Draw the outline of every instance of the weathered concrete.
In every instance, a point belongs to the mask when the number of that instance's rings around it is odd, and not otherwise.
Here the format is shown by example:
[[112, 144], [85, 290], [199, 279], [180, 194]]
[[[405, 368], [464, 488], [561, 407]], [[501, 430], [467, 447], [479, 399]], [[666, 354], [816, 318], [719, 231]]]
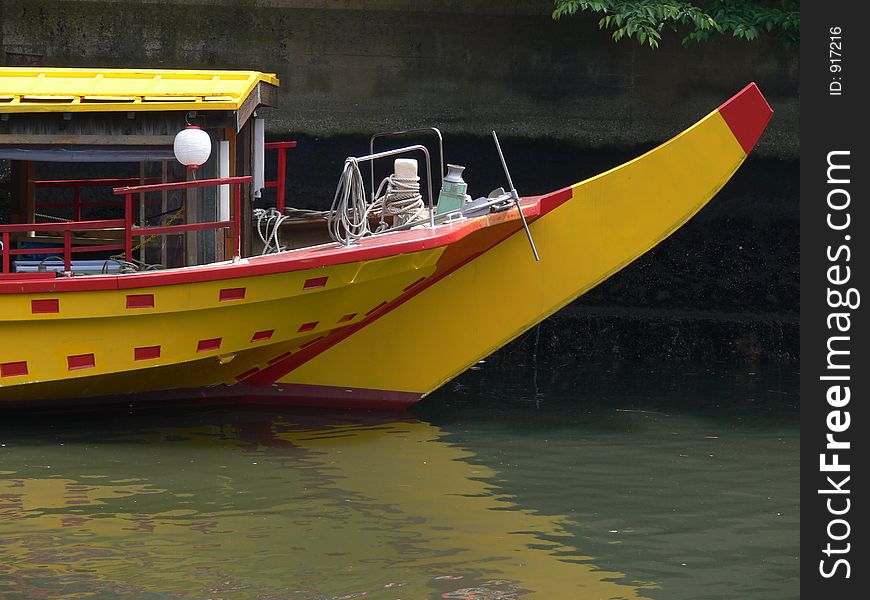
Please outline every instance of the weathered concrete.
[[785, 318], [779, 314], [748, 315], [741, 313], [687, 312], [680, 310], [659, 310], [596, 308], [575, 304], [552, 316], [540, 325], [540, 331], [531, 330], [486, 359], [490, 368], [505, 368], [537, 362], [552, 365], [567, 364], [574, 361], [627, 362], [647, 361], [654, 362], [744, 364], [768, 363], [797, 365], [799, 357], [799, 323], [797, 317]]
[[798, 354], [798, 62], [796, 53], [767, 42], [747, 43], [724, 39], [683, 50], [677, 36], [668, 37], [657, 52], [629, 43], [614, 44], [588, 17], [552, 22], [550, 0], [211, 0], [113, 0], [1, 0], [0, 5], [0, 62], [65, 66], [254, 68], [278, 73], [282, 80], [281, 105], [269, 113], [270, 137], [301, 140], [290, 161], [289, 198], [298, 207], [327, 208], [344, 156], [364, 153], [371, 131], [429, 124], [444, 128], [448, 160], [466, 165], [471, 194], [480, 196], [504, 181], [487, 133], [498, 128], [515, 181], [523, 194], [544, 193], [619, 164], [687, 127], [752, 79], [763, 89], [776, 113], [755, 154], [712, 203], [677, 234], [542, 325], [536, 354], [533, 331], [512, 343], [488, 360], [492, 365], [526, 363], [534, 356], [558, 365], [560, 357], [611, 360], [655, 357], [679, 361], [792, 362]]
[[245, 68], [276, 72], [282, 80], [280, 107], [270, 114], [270, 132], [326, 136], [432, 124], [454, 134], [486, 135], [490, 129], [525, 138], [562, 139], [584, 147], [625, 147], [659, 142], [680, 131], [753, 79], [759, 84], [777, 112], [757, 151], [762, 155], [796, 159], [798, 152], [798, 54], [769, 41], [745, 42], [723, 39], [684, 50], [677, 36], [668, 36], [655, 52], [632, 43], [613, 44], [607, 32], [598, 31], [595, 18], [581, 17], [552, 21], [550, 0], [430, 0], [175, 0], [160, 2], [149, 0], [4, 0], [0, 5], [0, 62], [68, 66]]

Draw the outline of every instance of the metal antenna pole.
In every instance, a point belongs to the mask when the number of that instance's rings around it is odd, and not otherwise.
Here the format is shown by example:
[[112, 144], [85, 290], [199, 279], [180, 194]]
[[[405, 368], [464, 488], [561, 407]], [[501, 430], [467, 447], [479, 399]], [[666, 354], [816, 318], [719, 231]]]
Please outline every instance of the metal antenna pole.
[[536, 261], [540, 260], [533, 238], [521, 207], [519, 197], [517, 191], [514, 186], [495, 130], [493, 130], [492, 134], [497, 150], [500, 159], [510, 187], [510, 193], [513, 198], [529, 241], [532, 251]]

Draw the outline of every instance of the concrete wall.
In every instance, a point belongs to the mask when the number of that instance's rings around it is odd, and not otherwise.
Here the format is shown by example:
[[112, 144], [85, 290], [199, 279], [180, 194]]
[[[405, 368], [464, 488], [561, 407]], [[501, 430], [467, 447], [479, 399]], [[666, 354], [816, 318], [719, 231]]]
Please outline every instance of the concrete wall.
[[779, 158], [798, 157], [798, 52], [784, 50], [774, 42], [741, 42], [725, 39], [684, 50], [677, 36], [668, 36], [657, 51], [626, 42], [614, 44], [606, 32], [597, 31], [596, 20], [584, 17], [552, 21], [550, 0], [253, 0], [175, 0], [163, 2], [144, 0], [0, 0], [0, 61], [10, 64], [131, 67], [240, 68], [276, 72], [281, 79], [280, 107], [269, 115], [269, 133], [324, 136], [435, 124], [450, 134], [487, 135], [491, 128], [514, 137], [562, 139], [580, 147], [627, 147], [661, 142], [700, 118], [752, 79], [759, 84], [777, 113], [759, 146], [759, 154]]

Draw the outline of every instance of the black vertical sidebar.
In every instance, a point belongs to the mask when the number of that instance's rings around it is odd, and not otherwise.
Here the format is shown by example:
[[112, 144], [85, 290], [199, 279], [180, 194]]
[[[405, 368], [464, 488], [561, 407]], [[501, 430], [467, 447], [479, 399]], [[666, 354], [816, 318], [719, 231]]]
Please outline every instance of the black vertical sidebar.
[[800, 138], [801, 148], [801, 270], [801, 594], [806, 598], [864, 598], [870, 573], [870, 534], [867, 530], [868, 494], [858, 491], [870, 489], [870, 472], [867, 467], [870, 442], [870, 396], [870, 355], [867, 351], [867, 313], [870, 309], [867, 240], [870, 235], [868, 136], [870, 131], [870, 100], [866, 94], [870, 55], [862, 2], [804, 0], [801, 10]]

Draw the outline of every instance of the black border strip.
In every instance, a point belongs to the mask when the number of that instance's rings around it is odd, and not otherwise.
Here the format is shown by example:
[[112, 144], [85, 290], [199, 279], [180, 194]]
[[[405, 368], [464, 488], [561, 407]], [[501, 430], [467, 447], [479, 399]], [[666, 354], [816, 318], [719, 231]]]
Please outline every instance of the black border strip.
[[869, 535], [866, 530], [867, 496], [858, 489], [868, 489], [867, 449], [862, 440], [870, 431], [867, 408], [870, 356], [864, 349], [868, 337], [866, 313], [870, 308], [861, 305], [860, 293], [870, 293], [867, 283], [867, 240], [870, 235], [866, 130], [870, 105], [864, 81], [868, 78], [868, 34], [860, 14], [866, 3], [837, 0], [822, 2], [805, 0], [801, 10], [801, 117], [800, 121], [801, 165], [801, 592], [807, 598], [866, 598], [864, 579], [867, 575]]

